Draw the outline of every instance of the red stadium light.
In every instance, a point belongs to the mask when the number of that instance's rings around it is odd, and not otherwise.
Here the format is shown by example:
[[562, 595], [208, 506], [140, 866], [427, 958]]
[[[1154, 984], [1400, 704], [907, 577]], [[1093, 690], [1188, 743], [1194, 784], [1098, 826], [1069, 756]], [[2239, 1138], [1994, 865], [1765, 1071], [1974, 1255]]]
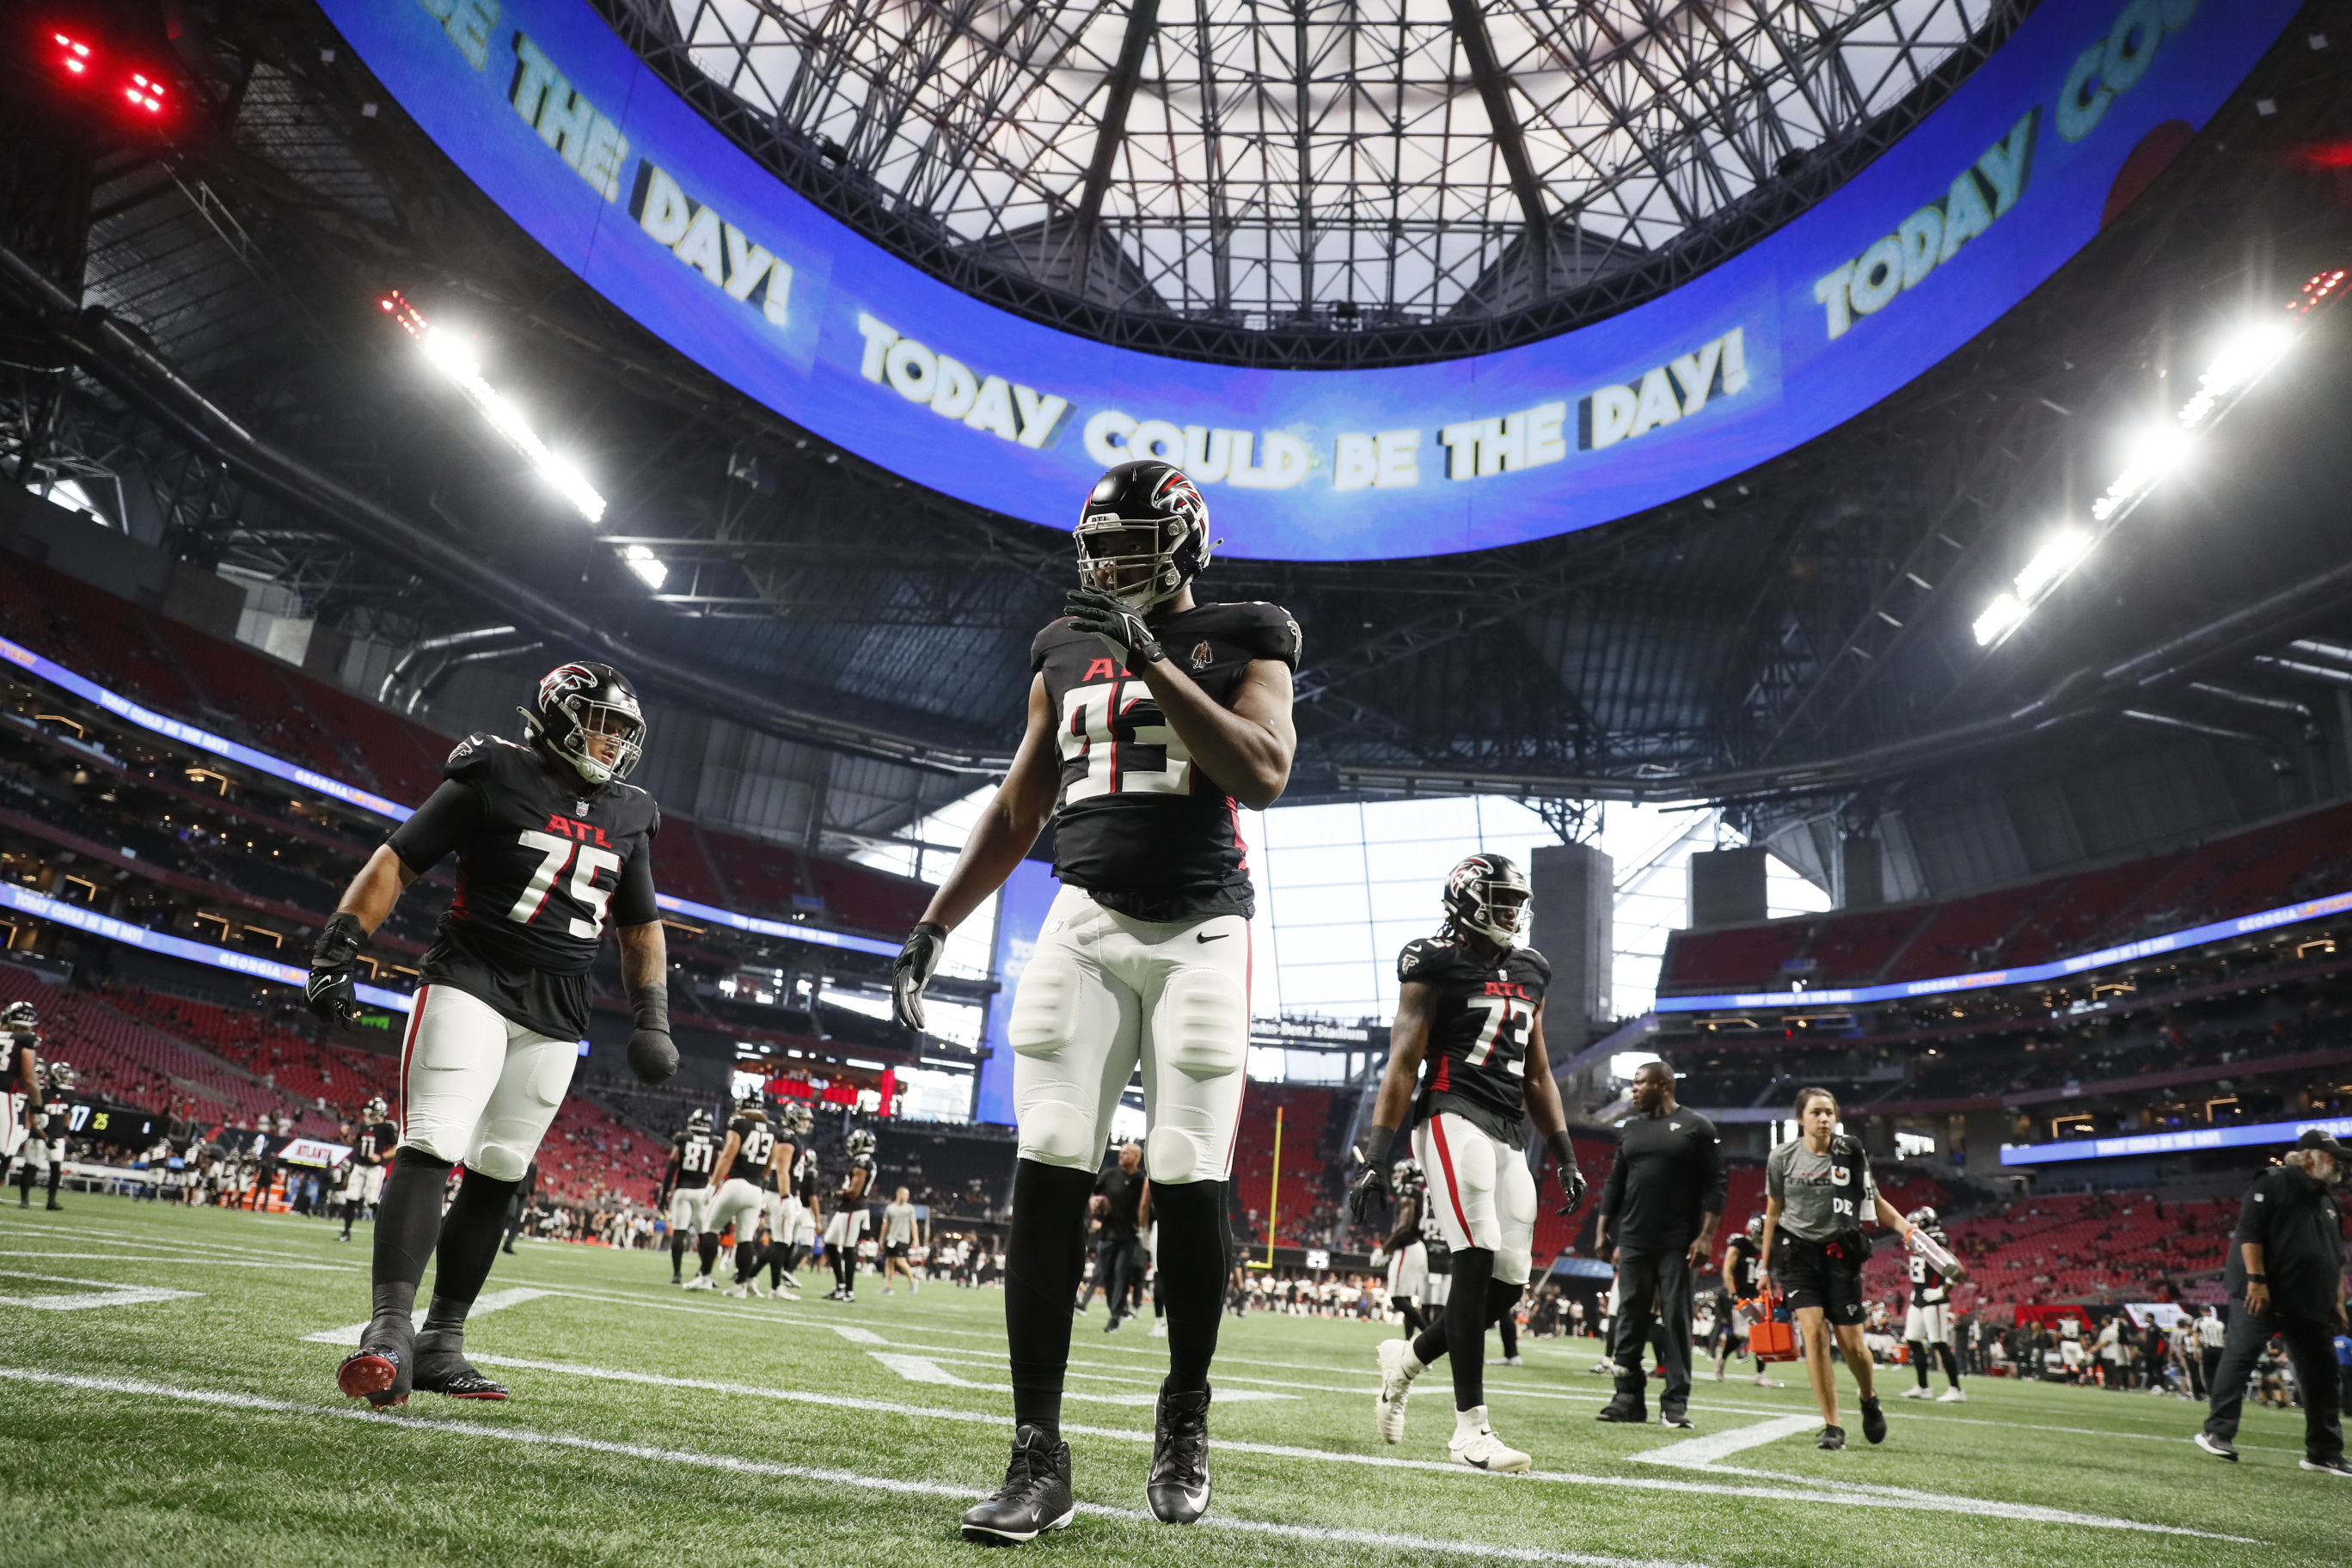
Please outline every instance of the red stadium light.
[[[170, 94], [167, 83], [161, 78], [142, 70], [130, 70], [118, 77], [116, 89], [124, 103], [143, 119], [163, 115]], [[90, 44], [65, 33], [52, 33], [58, 64], [67, 78], [100, 81], [112, 74], [104, 58]]]

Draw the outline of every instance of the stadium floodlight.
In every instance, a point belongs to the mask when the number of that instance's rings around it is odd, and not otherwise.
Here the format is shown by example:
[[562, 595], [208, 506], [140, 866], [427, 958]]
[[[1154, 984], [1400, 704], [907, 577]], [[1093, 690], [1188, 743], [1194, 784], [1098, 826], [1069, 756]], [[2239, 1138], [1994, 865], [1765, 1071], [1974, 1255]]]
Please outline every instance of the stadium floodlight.
[[[2293, 347], [2303, 328], [2292, 322], [2264, 321], [2246, 325], [2224, 342], [2200, 378], [2196, 394], [2179, 410], [2177, 418], [2143, 432], [2133, 441], [2127, 464], [2088, 509], [2093, 529], [2064, 526], [2047, 539], [2013, 579], [2011, 591], [2001, 592], [1971, 624], [1972, 636], [1979, 647], [1990, 647], [2005, 639], [2159, 483], [2187, 459], [2194, 445]], [[2341, 270], [2315, 277], [2287, 309], [2291, 318], [2302, 319], [2332, 295], [2346, 275]]]
[[551, 485], [591, 524], [600, 521], [606, 509], [605, 500], [572, 463], [552, 452], [536, 434], [521, 408], [486, 383], [468, 345], [454, 334], [434, 327], [396, 290], [382, 299], [379, 306], [419, 342], [425, 358], [472, 403], [499, 434], [524, 456]]
[[628, 544], [622, 549], [622, 558], [628, 568], [652, 589], [657, 591], [666, 584], [667, 565], [658, 558], [649, 547], [640, 544]]

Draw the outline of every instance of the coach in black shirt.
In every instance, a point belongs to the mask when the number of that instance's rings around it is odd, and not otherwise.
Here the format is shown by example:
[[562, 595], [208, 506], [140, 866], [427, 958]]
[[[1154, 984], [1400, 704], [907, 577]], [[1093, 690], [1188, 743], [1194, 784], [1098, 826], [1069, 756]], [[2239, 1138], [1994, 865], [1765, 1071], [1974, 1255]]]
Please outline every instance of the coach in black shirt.
[[2333, 1337], [2346, 1322], [2342, 1217], [2329, 1187], [2352, 1169], [2352, 1152], [2318, 1128], [2306, 1129], [2282, 1164], [2259, 1173], [2247, 1194], [2225, 1271], [2230, 1307], [2227, 1342], [2211, 1382], [2209, 1417], [2195, 1442], [2207, 1452], [2233, 1462], [2240, 1457], [2233, 1446], [2247, 1377], [2274, 1334], [2284, 1341], [2294, 1368], [2306, 1415], [2305, 1469], [2352, 1479], [2352, 1468], [2345, 1460]]
[[1658, 1059], [1637, 1068], [1632, 1094], [1638, 1115], [1625, 1125], [1601, 1203], [1597, 1247], [1616, 1263], [1619, 1308], [1612, 1338], [1619, 1392], [1598, 1418], [1614, 1422], [1647, 1422], [1642, 1352], [1656, 1327], [1664, 1384], [1660, 1401], [1661, 1421], [1668, 1426], [1686, 1427], [1692, 1350], [1693, 1271], [1706, 1263], [1726, 1201], [1727, 1178], [1716, 1130], [1706, 1118], [1677, 1106], [1673, 1069]]

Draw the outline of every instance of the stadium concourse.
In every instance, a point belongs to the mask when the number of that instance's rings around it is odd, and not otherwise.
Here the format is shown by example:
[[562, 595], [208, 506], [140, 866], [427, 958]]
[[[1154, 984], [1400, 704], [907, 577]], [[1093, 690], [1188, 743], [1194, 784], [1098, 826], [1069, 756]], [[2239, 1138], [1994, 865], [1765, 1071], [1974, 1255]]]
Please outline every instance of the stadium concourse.
[[0, 10], [0, 1565], [940, 1562], [992, 1546], [1087, 1563], [1559, 1563], [1590, 1568], [2338, 1564], [2352, 1536], [2345, 1184], [2352, 1175], [2352, 0], [1372, 0], [1352, 8], [776, 0], [89, 0]]

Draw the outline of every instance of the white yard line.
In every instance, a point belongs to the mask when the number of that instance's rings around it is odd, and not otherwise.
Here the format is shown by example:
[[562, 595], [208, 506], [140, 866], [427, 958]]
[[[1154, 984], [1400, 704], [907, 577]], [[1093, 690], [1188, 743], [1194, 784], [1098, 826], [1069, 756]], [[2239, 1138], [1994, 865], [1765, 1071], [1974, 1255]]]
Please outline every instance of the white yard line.
[[122, 1264], [166, 1264], [189, 1267], [316, 1270], [320, 1271], [354, 1271], [357, 1266], [279, 1261], [276, 1262], [194, 1255], [163, 1257], [149, 1254], [129, 1256], [120, 1253], [55, 1252], [45, 1249], [0, 1249], [0, 1257], [8, 1257], [80, 1261], [103, 1261]]
[[[468, 1312], [469, 1322], [510, 1307], [557, 1293], [535, 1288], [512, 1288], [478, 1297]], [[368, 1324], [367, 1320], [360, 1322], [302, 1336], [308, 1342], [357, 1347]]]
[[0, 1278], [31, 1279], [47, 1283], [74, 1284], [98, 1288], [90, 1290], [26, 1297], [0, 1295], [0, 1306], [54, 1311], [90, 1310], [197, 1298], [202, 1293], [152, 1287], [125, 1287], [113, 1282], [55, 1276], [14, 1269], [0, 1269]]
[[[184, 1389], [129, 1379], [91, 1377], [29, 1369], [0, 1367], [0, 1379], [117, 1394], [159, 1398], [218, 1409], [251, 1410], [361, 1422], [401, 1430], [427, 1431], [539, 1447], [570, 1449], [688, 1468], [849, 1487], [879, 1492], [966, 1500], [978, 1495], [966, 1487], [620, 1442], [530, 1429], [303, 1404], [233, 1392]], [[1520, 1562], [1570, 1564], [1577, 1568], [1696, 1568], [1693, 1564], [1600, 1554], [1554, 1552], [1538, 1548], [1247, 1520], [1213, 1513], [1196, 1527], [1321, 1543], [1351, 1545], [1408, 1552], [1438, 1552]], [[1082, 1502], [1077, 1510], [1090, 1517], [1160, 1526], [1147, 1512]]]
[[[1786, 1485], [1755, 1486], [1721, 1482], [1540, 1471], [1526, 1476], [1532, 1481], [1601, 1489], [1735, 1497], [1776, 1503], [1818, 1502], [1910, 1511], [1951, 1513], [1998, 1519], [2233, 1541], [2246, 1538], [2017, 1503], [1887, 1489], [1849, 1489], [1847, 1483], [1791, 1477]], [[1000, 1413], [920, 1406], [848, 1395], [716, 1382], [578, 1364], [469, 1353], [476, 1363], [657, 1387], [674, 1387], [825, 1407], [1007, 1428], [1010, 1418]], [[1444, 1474], [1468, 1483], [1508, 1484], [1512, 1479], [1468, 1469], [1455, 1463], [1217, 1438], [1214, 1450], [1376, 1468]], [[1152, 1442], [1151, 1432], [1064, 1424], [1064, 1434], [1139, 1443]]]
[[1710, 1468], [1727, 1457], [1813, 1429], [1818, 1421], [1811, 1415], [1785, 1415], [1727, 1431], [1673, 1443], [1664, 1447], [1630, 1456], [1638, 1462], [1692, 1468]]
[[[1007, 1395], [1013, 1392], [1010, 1385], [974, 1384], [945, 1369], [930, 1357], [885, 1352], [867, 1352], [874, 1360], [908, 1381]], [[1156, 1404], [1157, 1393], [1111, 1394], [1066, 1389], [1063, 1396], [1066, 1400], [1134, 1407], [1153, 1407]], [[1226, 1404], [1293, 1399], [1292, 1395], [1252, 1390], [1227, 1391], [1220, 1396]]]

